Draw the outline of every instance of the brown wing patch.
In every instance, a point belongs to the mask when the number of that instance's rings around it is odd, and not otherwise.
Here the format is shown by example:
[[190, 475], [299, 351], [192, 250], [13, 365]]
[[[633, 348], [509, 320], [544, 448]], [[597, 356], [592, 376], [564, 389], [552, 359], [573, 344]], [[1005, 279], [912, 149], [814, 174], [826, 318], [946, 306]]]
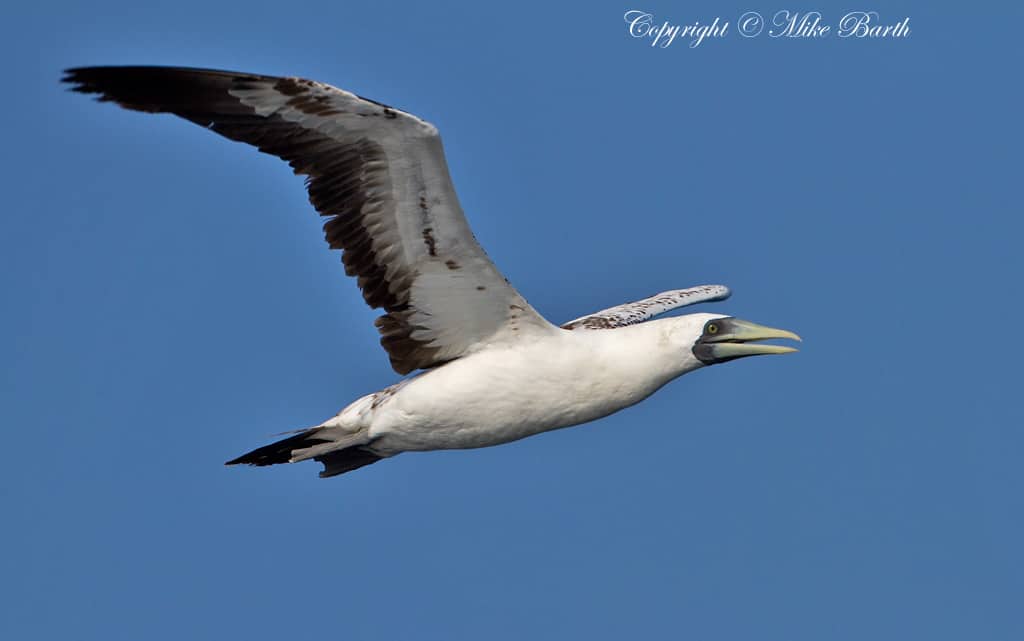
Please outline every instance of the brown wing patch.
[[[289, 99], [286, 105], [309, 115], [330, 116], [344, 113], [325, 94], [310, 90], [328, 88], [309, 80], [207, 70], [154, 67], [94, 67], [68, 70], [63, 80], [74, 85], [73, 91], [97, 95], [99, 101], [113, 101], [126, 108], [140, 111], [172, 113], [208, 128], [228, 138], [253, 145], [290, 163], [296, 174], [306, 174], [310, 202], [326, 220], [323, 227], [329, 247], [341, 250], [346, 274], [356, 276], [366, 302], [373, 308], [383, 308], [387, 313], [375, 321], [394, 370], [403, 375], [415, 369], [438, 365], [437, 350], [411, 337], [409, 287], [415, 274], [400, 268], [388, 278], [385, 254], [393, 248], [380, 246], [369, 231], [374, 222], [396, 216], [396, 204], [391, 199], [387, 158], [381, 146], [366, 138], [339, 140], [274, 114], [262, 116], [229, 92], [233, 89], [260, 86], [271, 87]], [[431, 257], [438, 255], [432, 228], [423, 230], [423, 240]], [[377, 102], [386, 118], [397, 118], [396, 111]], [[425, 197], [419, 207], [427, 209]]]
[[423, 240], [428, 250], [428, 254], [432, 257], [437, 257], [436, 240], [433, 235], [433, 229], [428, 227], [422, 230], [422, 234]]
[[605, 317], [597, 316], [592, 316], [561, 325], [561, 329], [571, 330], [579, 328], [590, 329], [612, 329], [620, 325]]

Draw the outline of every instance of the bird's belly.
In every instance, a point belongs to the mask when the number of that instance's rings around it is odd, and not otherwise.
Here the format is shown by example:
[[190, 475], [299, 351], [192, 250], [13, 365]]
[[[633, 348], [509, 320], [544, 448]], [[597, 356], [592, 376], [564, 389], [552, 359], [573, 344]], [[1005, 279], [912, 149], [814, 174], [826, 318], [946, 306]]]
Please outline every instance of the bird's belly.
[[388, 454], [412, 450], [461, 449], [492, 446], [524, 438], [539, 433], [595, 420], [642, 400], [653, 391], [632, 385], [608, 382], [613, 379], [568, 358], [547, 358], [542, 362], [514, 354], [501, 361], [500, 367], [486, 367], [467, 359], [454, 362], [411, 381], [384, 407], [371, 428], [371, 437], [376, 439], [374, 449]]

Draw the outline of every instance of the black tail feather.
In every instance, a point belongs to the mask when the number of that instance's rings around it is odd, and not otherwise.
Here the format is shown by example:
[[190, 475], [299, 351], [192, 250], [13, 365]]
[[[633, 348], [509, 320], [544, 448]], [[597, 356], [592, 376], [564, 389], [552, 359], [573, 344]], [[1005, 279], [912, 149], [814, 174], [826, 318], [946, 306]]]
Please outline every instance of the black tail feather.
[[[319, 445], [338, 442], [322, 433], [323, 427], [309, 429], [271, 444], [253, 450], [225, 463], [225, 465], [245, 464], [255, 466], [266, 466], [291, 462], [297, 451], [313, 448]], [[384, 458], [357, 445], [346, 447], [339, 443], [340, 449], [331, 451], [312, 457], [323, 465], [324, 469], [320, 474], [321, 478], [336, 476], [373, 463]], [[309, 457], [310, 452], [303, 457], [300, 452], [300, 459]]]
[[320, 478], [326, 478], [336, 476], [376, 462], [384, 458], [357, 446], [335, 451], [314, 458], [324, 465], [324, 470], [319, 473]]
[[256, 466], [266, 466], [290, 462], [293, 450], [303, 449], [317, 445], [330, 442], [330, 438], [317, 438], [316, 433], [320, 431], [319, 428], [313, 428], [274, 443], [253, 450], [225, 463], [227, 465], [246, 464]]

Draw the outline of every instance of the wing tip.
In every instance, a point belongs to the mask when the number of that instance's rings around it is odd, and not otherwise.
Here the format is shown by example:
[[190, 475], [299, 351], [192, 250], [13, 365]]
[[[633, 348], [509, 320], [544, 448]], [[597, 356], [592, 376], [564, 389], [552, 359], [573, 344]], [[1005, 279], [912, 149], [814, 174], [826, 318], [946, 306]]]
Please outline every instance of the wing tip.
[[60, 80], [61, 84], [73, 85], [67, 88], [71, 91], [81, 93], [96, 93], [97, 91], [94, 87], [90, 87], [91, 84], [88, 79], [89, 72], [96, 68], [90, 67], [74, 67], [62, 70], [63, 75]]
[[732, 293], [731, 289], [727, 286], [719, 284], [705, 286], [712, 292], [715, 292], [705, 302], [715, 302], [725, 300], [731, 297]]

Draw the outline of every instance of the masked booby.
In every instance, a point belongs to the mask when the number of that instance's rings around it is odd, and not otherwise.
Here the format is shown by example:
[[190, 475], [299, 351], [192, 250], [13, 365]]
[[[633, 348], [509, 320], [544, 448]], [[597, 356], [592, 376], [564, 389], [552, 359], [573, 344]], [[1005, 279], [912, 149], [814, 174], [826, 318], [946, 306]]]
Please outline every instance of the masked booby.
[[367, 305], [385, 311], [375, 322], [394, 371], [403, 375], [422, 369], [419, 374], [352, 402], [331, 419], [226, 462], [261, 466], [314, 459], [324, 465], [321, 477], [335, 476], [403, 452], [487, 447], [598, 419], [637, 403], [673, 379], [702, 367], [752, 355], [792, 353], [794, 348], [754, 342], [769, 339], [800, 339], [796, 334], [723, 315], [703, 313], [651, 320], [653, 316], [684, 306], [728, 298], [728, 288], [710, 285], [671, 291], [555, 325], [540, 316], [500, 273], [474, 238], [455, 194], [437, 128], [417, 116], [326, 84], [306, 79], [188, 68], [127, 66], [70, 68], [63, 79], [75, 90], [136, 111], [174, 114], [287, 161], [297, 174], [305, 175], [310, 202], [323, 218], [328, 246], [341, 250], [346, 275], [356, 277]]

